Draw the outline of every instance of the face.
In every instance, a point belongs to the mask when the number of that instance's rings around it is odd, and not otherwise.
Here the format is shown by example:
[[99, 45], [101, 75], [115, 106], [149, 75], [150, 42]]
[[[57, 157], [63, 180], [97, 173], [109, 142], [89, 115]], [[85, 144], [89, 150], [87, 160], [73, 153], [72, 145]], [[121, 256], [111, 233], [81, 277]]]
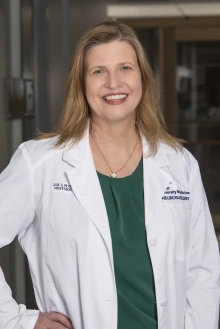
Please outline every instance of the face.
[[91, 114], [93, 118], [110, 121], [117, 121], [130, 119], [134, 119], [135, 115], [135, 111], [141, 99], [142, 93], [142, 87], [141, 74], [135, 51], [129, 43], [122, 41], [115, 41], [108, 43], [94, 46], [89, 49], [85, 57], [85, 83], [86, 97], [91, 110]]

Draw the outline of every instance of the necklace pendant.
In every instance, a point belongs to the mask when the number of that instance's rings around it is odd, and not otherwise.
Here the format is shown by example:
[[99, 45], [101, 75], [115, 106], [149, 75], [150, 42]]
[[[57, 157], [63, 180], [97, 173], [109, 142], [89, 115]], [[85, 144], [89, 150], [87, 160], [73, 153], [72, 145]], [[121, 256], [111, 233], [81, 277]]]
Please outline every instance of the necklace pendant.
[[111, 177], [116, 178], [117, 177], [116, 173], [113, 172], [111, 175]]

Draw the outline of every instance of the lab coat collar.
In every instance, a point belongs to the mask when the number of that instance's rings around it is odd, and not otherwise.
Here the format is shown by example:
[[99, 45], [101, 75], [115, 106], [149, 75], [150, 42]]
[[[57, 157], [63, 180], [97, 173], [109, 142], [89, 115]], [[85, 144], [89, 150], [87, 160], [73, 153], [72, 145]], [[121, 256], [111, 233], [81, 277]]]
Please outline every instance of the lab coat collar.
[[[160, 142], [158, 148], [157, 153], [151, 157], [150, 158], [151, 160], [157, 168], [159, 168], [164, 171], [171, 176], [171, 179], [173, 179], [181, 185], [186, 188], [188, 185], [188, 177], [183, 165], [179, 165], [184, 163], [179, 159], [184, 158], [184, 154], [183, 149], [176, 150], [170, 146], [162, 142]], [[148, 154], [149, 148], [148, 143], [145, 137], [142, 138], [143, 150], [143, 154]]]
[[63, 154], [63, 160], [68, 163], [74, 167], [79, 169], [83, 164], [85, 159], [91, 151], [90, 149], [89, 140], [89, 124], [88, 126], [85, 135], [80, 141], [73, 146], [72, 147], [70, 141], [65, 147]]
[[[188, 176], [183, 165], [181, 167], [180, 164], [184, 162], [179, 160], [183, 156], [183, 151], [179, 150], [177, 151], [173, 148], [169, 146], [164, 143], [160, 142], [158, 148], [157, 153], [150, 157], [146, 157], [149, 152], [149, 145], [147, 139], [142, 135], [142, 140], [144, 160], [144, 166], [147, 166], [149, 162], [158, 169], [157, 173], [161, 172], [160, 173], [166, 176], [170, 174], [170, 180], [174, 179], [177, 182], [181, 185], [186, 188], [188, 185]], [[90, 162], [93, 166], [93, 170], [95, 168], [91, 152], [89, 141], [89, 120], [87, 128], [85, 135], [77, 144], [72, 147], [68, 144], [65, 149], [63, 153], [63, 160], [72, 165], [75, 169], [80, 170], [80, 168], [90, 160]]]
[[[167, 154], [163, 151], [167, 149], [167, 151], [173, 152], [173, 150], [165, 145], [166, 144], [160, 144], [157, 152], [155, 155], [151, 156], [151, 159], [154, 163], [156, 167], [161, 168], [159, 167], [169, 166], [170, 164], [170, 162], [166, 155]], [[145, 136], [142, 136], [143, 153], [144, 157], [147, 157], [149, 152], [149, 144]]]

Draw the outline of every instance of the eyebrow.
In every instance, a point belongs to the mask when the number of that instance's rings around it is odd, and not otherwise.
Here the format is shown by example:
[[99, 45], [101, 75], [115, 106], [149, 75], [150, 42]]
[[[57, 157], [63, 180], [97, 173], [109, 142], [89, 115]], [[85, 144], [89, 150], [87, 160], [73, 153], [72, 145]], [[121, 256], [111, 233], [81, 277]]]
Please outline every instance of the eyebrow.
[[[92, 67], [89, 71], [88, 69], [88, 73], [95, 69], [102, 69], [106, 67], [106, 66], [101, 65], [99, 66], [100, 65]], [[121, 63], [116, 64], [119, 66], [128, 65], [128, 64], [134, 66], [136, 65], [130, 62], [123, 62]]]

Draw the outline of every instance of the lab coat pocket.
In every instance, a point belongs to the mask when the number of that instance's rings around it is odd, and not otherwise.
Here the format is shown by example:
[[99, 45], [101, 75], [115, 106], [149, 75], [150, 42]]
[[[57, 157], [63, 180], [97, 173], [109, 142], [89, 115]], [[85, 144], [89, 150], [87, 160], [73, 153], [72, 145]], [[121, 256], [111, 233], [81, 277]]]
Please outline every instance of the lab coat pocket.
[[174, 241], [174, 260], [179, 261], [185, 261], [187, 256], [188, 251], [189, 253], [190, 237], [190, 224], [191, 208], [187, 205], [175, 204], [170, 204], [165, 206], [172, 219], [172, 230], [171, 235]]

